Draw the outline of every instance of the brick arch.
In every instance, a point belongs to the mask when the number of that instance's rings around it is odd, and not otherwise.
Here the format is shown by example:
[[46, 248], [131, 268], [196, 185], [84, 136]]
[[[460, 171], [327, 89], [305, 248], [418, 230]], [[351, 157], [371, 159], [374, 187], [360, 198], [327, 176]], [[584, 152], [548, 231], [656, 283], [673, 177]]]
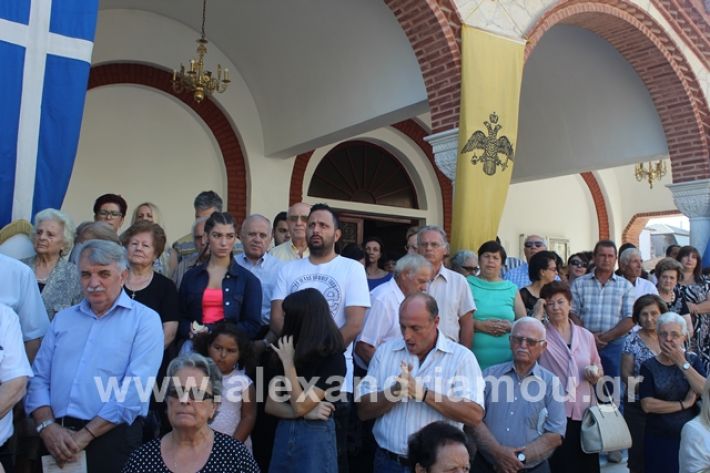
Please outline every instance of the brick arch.
[[[402, 133], [410, 139], [422, 150], [433, 167], [441, 190], [443, 207], [444, 220], [443, 224], [446, 231], [450, 233], [451, 229], [453, 188], [452, 183], [440, 170], [436, 164], [431, 146], [423, 138], [428, 135], [426, 130], [414, 120], [409, 119], [404, 121], [396, 123], [391, 126]], [[303, 192], [302, 192], [306, 168], [314, 151], [310, 151], [298, 155], [293, 166], [290, 184], [289, 195], [289, 206], [294, 204], [303, 200]]]
[[461, 27], [462, 22], [454, 0], [384, 0], [385, 4], [390, 8], [408, 38], [419, 64], [427, 92], [432, 124], [432, 133], [444, 131], [458, 126], [460, 101], [461, 61], [460, 55]]
[[610, 220], [605, 199], [599, 183], [593, 173], [589, 172], [579, 173], [589, 189], [597, 215], [598, 231], [598, 239], [601, 240], [610, 239]]
[[668, 210], [666, 211], [662, 211], [638, 213], [632, 216], [625, 228], [622, 234], [622, 242], [624, 243], [628, 242], [638, 246], [639, 244], [639, 237], [641, 232], [652, 218], [676, 215], [683, 215], [679, 210]]
[[597, 34], [613, 45], [632, 66], [645, 84], [651, 96], [662, 123], [670, 156], [674, 183], [710, 178], [710, 110], [696, 77], [686, 59], [676, 44], [656, 21], [646, 12], [631, 3], [621, 0], [590, 1], [578, 0], [568, 0], [560, 3], [547, 11], [529, 32], [525, 54], [526, 60], [547, 30], [560, 23], [582, 27]]
[[117, 84], [133, 84], [147, 86], [161, 91], [176, 98], [196, 113], [205, 123], [215, 137], [225, 163], [227, 178], [227, 189], [228, 211], [239, 221], [243, 221], [246, 215], [247, 180], [244, 156], [239, 139], [232, 125], [227, 116], [216, 103], [208, 96], [198, 105], [189, 93], [178, 94], [173, 91], [171, 85], [171, 73], [150, 65], [134, 63], [110, 63], [91, 67], [89, 79], [88, 90], [103, 86]]

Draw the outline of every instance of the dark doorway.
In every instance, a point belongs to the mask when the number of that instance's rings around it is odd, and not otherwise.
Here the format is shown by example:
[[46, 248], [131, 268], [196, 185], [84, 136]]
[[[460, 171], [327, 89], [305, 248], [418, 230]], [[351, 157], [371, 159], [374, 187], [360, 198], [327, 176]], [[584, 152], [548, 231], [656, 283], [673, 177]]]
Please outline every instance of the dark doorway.
[[341, 211], [340, 216], [343, 236], [340, 241], [340, 247], [353, 242], [361, 245], [366, 238], [373, 236], [379, 237], [384, 243], [386, 255], [397, 260], [406, 253], [405, 246], [405, 238], [407, 230], [413, 226], [418, 226], [423, 223], [418, 219], [389, 217], [373, 215], [359, 214]]

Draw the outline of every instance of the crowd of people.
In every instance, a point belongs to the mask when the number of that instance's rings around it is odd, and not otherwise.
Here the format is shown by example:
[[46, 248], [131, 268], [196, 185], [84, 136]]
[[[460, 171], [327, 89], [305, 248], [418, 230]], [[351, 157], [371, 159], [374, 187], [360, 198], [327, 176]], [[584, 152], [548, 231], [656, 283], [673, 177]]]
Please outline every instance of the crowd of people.
[[[36, 214], [32, 234], [35, 256], [20, 261], [0, 255], [0, 458], [4, 471], [41, 472], [42, 463], [85, 463], [88, 472], [438, 472], [537, 472], [600, 472], [600, 454], [581, 450], [584, 412], [604, 395], [619, 404], [632, 437], [627, 463], [631, 472], [697, 472], [710, 467], [710, 281], [702, 272], [700, 255], [696, 248], [672, 246], [649, 274], [636, 247], [602, 239], [591, 251], [576, 253], [563, 261], [539, 234], [525, 237], [523, 258], [509, 258], [499, 240], [451, 254], [445, 230], [436, 224], [408, 230], [401, 239], [405, 255], [394, 261], [378, 234], [342, 248], [339, 215], [325, 204], [296, 203], [273, 219], [255, 213], [236, 223], [212, 190], [195, 197], [192, 231], [169, 244], [157, 205], [145, 201], [136, 207], [122, 232], [129, 207], [121, 195], [104, 194], [94, 202], [94, 220], [75, 227], [68, 216], [53, 208]], [[619, 461], [622, 452], [604, 452], [610, 461]]]

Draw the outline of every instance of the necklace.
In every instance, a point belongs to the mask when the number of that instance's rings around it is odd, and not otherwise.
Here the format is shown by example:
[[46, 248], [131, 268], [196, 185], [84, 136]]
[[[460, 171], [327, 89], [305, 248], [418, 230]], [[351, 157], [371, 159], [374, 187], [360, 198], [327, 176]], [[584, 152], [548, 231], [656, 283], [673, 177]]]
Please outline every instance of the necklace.
[[[154, 274], [152, 270], [148, 277], [143, 277], [139, 278], [135, 276], [129, 270], [129, 272], [124, 288], [128, 294], [132, 299], [135, 299], [137, 293], [143, 290], [151, 284]], [[137, 289], [130, 289], [129, 284], [135, 288]]]

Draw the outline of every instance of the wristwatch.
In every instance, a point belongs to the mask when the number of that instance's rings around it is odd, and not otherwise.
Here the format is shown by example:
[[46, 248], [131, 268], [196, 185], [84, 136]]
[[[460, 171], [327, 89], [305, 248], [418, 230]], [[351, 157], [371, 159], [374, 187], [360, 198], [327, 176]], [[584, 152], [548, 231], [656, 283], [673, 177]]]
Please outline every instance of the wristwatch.
[[688, 363], [687, 361], [682, 365], [682, 369], [684, 370], [688, 370], [690, 367], [689, 361]]
[[51, 425], [55, 423], [55, 419], [48, 419], [43, 421], [36, 426], [36, 431], [38, 434], [40, 433], [46, 428]]
[[525, 464], [527, 459], [525, 454], [524, 451], [521, 451], [517, 452], [517, 459], [523, 464]]

